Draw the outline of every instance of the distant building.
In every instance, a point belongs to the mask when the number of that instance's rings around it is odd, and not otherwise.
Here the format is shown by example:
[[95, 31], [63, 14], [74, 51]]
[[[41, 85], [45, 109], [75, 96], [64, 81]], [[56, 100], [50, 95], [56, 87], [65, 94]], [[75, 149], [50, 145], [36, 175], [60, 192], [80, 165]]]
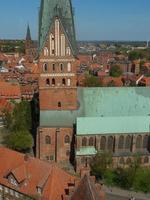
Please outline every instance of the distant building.
[[28, 59], [32, 61], [33, 60], [37, 57], [37, 46], [36, 42], [31, 39], [31, 37], [30, 28], [28, 24], [27, 30], [25, 44], [25, 53]]

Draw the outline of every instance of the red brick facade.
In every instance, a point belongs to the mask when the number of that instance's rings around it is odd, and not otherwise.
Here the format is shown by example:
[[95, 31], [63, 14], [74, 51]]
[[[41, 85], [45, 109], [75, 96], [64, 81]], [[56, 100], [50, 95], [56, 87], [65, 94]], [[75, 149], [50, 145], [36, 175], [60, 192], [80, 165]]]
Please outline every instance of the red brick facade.
[[[57, 111], [62, 110], [69, 111], [77, 109], [77, 90], [76, 83], [77, 85], [76, 68], [76, 60], [73, 54], [72, 48], [66, 33], [65, 32], [60, 20], [56, 17], [54, 20], [44, 46], [40, 54], [39, 60], [40, 74], [39, 87], [39, 91], [40, 111]], [[73, 127], [40, 127], [38, 131], [37, 138], [37, 157], [48, 160], [52, 162], [65, 161], [69, 161], [70, 159], [71, 152], [73, 140]]]
[[60, 129], [54, 128], [39, 128], [38, 132], [37, 143], [37, 157], [41, 158], [43, 160], [49, 160], [50, 162], [69, 161], [70, 159], [71, 151], [72, 147], [73, 135], [73, 129], [71, 128], [58, 128]]

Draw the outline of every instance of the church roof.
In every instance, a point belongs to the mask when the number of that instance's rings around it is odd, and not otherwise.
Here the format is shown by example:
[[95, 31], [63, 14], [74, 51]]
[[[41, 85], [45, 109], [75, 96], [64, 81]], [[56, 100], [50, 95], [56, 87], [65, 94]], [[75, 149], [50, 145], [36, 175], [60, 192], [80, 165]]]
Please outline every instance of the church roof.
[[102, 200], [102, 198], [100, 198], [100, 190], [99, 193], [93, 181], [91, 181], [90, 177], [86, 175], [82, 178], [82, 179], [73, 195], [72, 194], [71, 200], [78, 200], [76, 199], [81, 200]]
[[89, 146], [91, 147], [88, 146], [86, 147], [82, 147], [78, 150], [76, 150], [76, 156], [80, 156], [91, 155], [89, 156], [94, 155], [98, 152], [97, 151], [94, 146]]
[[76, 46], [75, 29], [74, 25], [73, 12], [71, 0], [41, 0], [41, 3], [39, 17], [39, 52], [43, 48], [45, 41], [46, 38], [53, 21], [53, 18], [57, 16], [60, 18], [67, 35], [71, 44], [73, 50], [75, 55], [76, 50]]
[[130, 116], [126, 117], [103, 117], [91, 118], [89, 117], [77, 118], [77, 135], [88, 135], [88, 134], [92, 135], [102, 134], [100, 135], [113, 134], [131, 134], [148, 133], [150, 130], [150, 116]]
[[150, 116], [150, 87], [128, 87], [116, 88], [110, 87], [112, 88], [105, 88], [102, 87], [98, 88], [78, 88], [78, 93], [79, 109], [75, 111], [48, 111], [40, 110], [40, 127], [72, 127], [78, 117], [93, 117], [97, 118], [104, 117], [125, 117], [132, 116], [132, 119], [134, 119], [134, 116]]

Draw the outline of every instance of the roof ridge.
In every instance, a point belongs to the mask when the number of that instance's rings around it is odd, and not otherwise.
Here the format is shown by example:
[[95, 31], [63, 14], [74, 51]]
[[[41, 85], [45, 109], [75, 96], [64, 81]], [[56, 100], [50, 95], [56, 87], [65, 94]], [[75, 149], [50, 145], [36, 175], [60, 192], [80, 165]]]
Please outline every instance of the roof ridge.
[[90, 179], [89, 180], [89, 176], [85, 175], [87, 178], [88, 185], [92, 196], [93, 200], [96, 200], [93, 193]]

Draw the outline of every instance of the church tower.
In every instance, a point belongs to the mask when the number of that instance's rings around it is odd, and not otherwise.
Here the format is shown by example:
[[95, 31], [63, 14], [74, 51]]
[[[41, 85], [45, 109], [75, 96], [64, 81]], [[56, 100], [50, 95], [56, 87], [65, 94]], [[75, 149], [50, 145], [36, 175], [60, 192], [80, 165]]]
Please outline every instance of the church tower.
[[39, 158], [57, 162], [62, 161], [69, 160], [70, 158], [72, 141], [73, 139], [73, 123], [69, 124], [67, 118], [66, 121], [64, 115], [68, 115], [78, 109], [77, 103], [76, 66], [76, 52], [77, 54], [74, 23], [72, 5], [71, 0], [41, 0], [41, 3], [39, 17], [39, 66], [40, 70], [39, 91], [40, 119], [40, 125], [38, 129], [37, 138], [37, 149], [36, 153]]
[[77, 109], [77, 100], [76, 77], [76, 68], [75, 64], [76, 50], [76, 46], [74, 26], [72, 8], [70, 0], [43, 0], [41, 3], [40, 19], [39, 40], [39, 64], [41, 73], [40, 80], [40, 110], [73, 110]]

